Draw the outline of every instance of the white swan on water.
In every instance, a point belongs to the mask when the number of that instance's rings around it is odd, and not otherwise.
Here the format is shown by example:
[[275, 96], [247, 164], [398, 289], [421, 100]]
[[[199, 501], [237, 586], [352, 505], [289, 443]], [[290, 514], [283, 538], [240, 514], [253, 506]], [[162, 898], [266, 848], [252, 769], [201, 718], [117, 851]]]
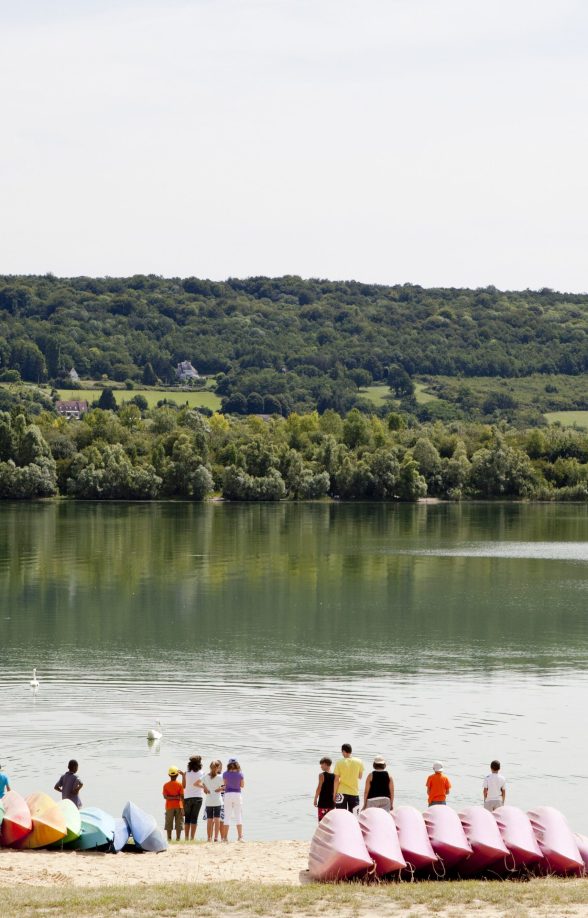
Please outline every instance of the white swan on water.
[[[147, 738], [150, 740], [161, 740], [163, 733], [162, 735], [161, 729], [150, 728], [147, 732]], [[156, 724], [158, 728], [161, 728], [161, 721], [157, 719]]]
[[33, 677], [30, 682], [30, 687], [37, 690], [40, 684], [36, 677], [36, 672], [37, 672], [36, 668], [34, 668], [32, 673]]

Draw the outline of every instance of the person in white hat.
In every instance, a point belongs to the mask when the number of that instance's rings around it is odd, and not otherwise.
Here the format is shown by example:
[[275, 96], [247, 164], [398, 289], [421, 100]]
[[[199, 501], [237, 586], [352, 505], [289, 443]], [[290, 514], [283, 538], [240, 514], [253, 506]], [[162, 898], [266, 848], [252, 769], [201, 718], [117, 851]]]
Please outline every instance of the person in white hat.
[[427, 779], [426, 784], [429, 806], [436, 805], [445, 805], [447, 796], [451, 788], [451, 783], [447, 776], [443, 774], [443, 763], [436, 760], [433, 764], [433, 773]]

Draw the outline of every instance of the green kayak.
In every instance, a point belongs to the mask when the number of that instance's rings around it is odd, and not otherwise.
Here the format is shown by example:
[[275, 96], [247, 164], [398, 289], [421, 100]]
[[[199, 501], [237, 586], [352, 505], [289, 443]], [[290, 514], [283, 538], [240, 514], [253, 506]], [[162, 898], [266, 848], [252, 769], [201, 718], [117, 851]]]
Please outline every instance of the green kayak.
[[111, 846], [114, 838], [115, 826], [114, 818], [100, 809], [93, 807], [87, 807], [78, 812], [81, 818], [81, 832], [79, 837], [68, 843], [67, 847], [79, 850], [85, 850], [105, 848]]
[[61, 848], [65, 845], [75, 841], [80, 837], [82, 830], [82, 822], [80, 812], [75, 804], [70, 800], [60, 800], [57, 805], [61, 812], [65, 820], [66, 826], [66, 834], [64, 838], [50, 847], [57, 848]]

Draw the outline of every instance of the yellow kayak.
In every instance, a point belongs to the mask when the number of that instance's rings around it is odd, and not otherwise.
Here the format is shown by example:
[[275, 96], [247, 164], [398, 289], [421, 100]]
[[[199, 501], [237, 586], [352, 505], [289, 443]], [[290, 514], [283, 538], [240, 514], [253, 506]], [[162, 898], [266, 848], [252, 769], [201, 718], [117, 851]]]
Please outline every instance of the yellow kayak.
[[67, 830], [66, 818], [59, 804], [46, 794], [41, 792], [29, 795], [26, 799], [32, 818], [32, 831], [19, 843], [18, 847], [29, 849], [45, 847], [66, 838]]

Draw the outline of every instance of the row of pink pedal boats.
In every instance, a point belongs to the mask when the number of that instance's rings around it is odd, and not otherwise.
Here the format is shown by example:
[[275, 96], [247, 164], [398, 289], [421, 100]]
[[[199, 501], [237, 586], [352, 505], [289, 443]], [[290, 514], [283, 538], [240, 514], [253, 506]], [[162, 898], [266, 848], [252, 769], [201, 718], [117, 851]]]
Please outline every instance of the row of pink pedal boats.
[[492, 812], [481, 806], [471, 806], [458, 813], [448, 806], [431, 806], [423, 814], [411, 806], [401, 806], [391, 814], [379, 808], [366, 808], [358, 818], [346, 810], [334, 810], [327, 813], [316, 829], [310, 846], [309, 871], [313, 879], [323, 881], [341, 880], [373, 875], [406, 878], [468, 878], [478, 876], [510, 877], [528, 873], [585, 875], [588, 871], [588, 837], [573, 833], [563, 815], [554, 807], [542, 806], [526, 813], [517, 807], [505, 805]]

